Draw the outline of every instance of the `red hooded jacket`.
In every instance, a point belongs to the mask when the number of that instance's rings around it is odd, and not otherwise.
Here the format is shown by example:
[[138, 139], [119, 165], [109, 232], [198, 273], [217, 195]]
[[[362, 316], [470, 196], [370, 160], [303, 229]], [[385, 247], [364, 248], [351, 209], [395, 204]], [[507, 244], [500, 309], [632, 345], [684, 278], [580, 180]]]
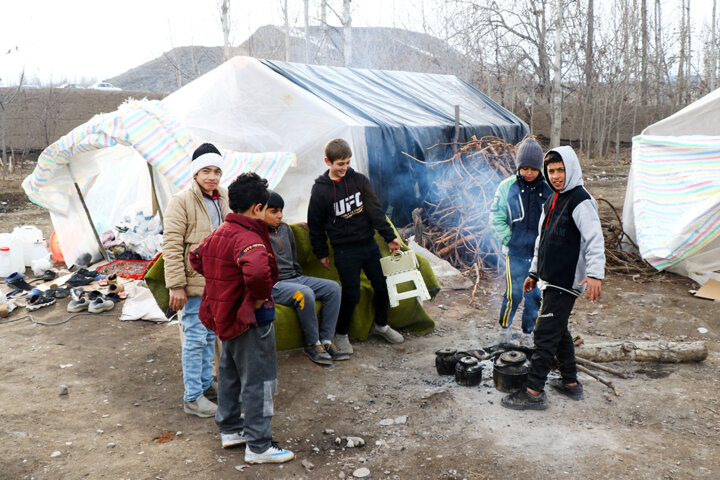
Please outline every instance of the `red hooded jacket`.
[[199, 316], [202, 323], [222, 340], [235, 338], [257, 324], [255, 313], [255, 300], [269, 299], [261, 309], [274, 309], [274, 303], [271, 296], [272, 288], [278, 279], [278, 269], [270, 242], [267, 226], [262, 220], [234, 213], [229, 213], [222, 224], [203, 240], [199, 247], [190, 253], [190, 261], [193, 268], [205, 277], [205, 286], [200, 307]]

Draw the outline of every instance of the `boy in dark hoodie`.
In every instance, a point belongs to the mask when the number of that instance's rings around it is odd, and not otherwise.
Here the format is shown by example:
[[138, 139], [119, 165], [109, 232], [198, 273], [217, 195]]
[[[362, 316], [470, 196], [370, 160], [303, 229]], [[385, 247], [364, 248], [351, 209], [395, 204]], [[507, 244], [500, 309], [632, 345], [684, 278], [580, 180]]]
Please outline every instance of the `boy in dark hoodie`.
[[264, 218], [265, 210], [269, 195], [266, 180], [251, 172], [239, 175], [228, 188], [230, 212], [225, 221], [207, 237], [189, 254], [192, 267], [206, 279], [200, 307], [200, 321], [223, 341], [218, 371], [218, 403], [215, 421], [220, 431], [222, 447], [228, 448], [245, 444], [245, 463], [281, 463], [294, 459], [294, 454], [272, 441], [270, 424], [273, 414], [273, 397], [277, 389], [277, 364], [274, 325], [275, 313], [271, 291], [279, 275]]
[[[338, 283], [332, 280], [303, 275], [302, 269], [298, 263], [295, 239], [292, 230], [288, 224], [282, 222], [283, 216], [284, 200], [277, 192], [271, 192], [265, 215], [265, 222], [268, 226], [271, 242], [279, 270], [279, 279], [273, 288], [272, 293], [275, 303], [294, 307], [297, 311], [299, 321], [305, 340], [304, 352], [313, 362], [323, 365], [330, 365], [335, 361], [348, 360], [350, 355], [338, 351], [337, 347], [332, 343], [340, 307], [341, 289]], [[318, 322], [315, 306], [316, 299], [322, 302], [322, 322]]]
[[545, 203], [540, 222], [540, 234], [536, 242], [533, 261], [524, 284], [524, 291], [531, 291], [540, 281], [543, 292], [542, 309], [534, 331], [535, 352], [532, 356], [526, 387], [503, 398], [502, 405], [507, 408], [522, 410], [527, 409], [543, 410], [548, 406], [544, 386], [556, 355], [562, 379], [551, 381], [551, 386], [560, 393], [574, 400], [582, 400], [583, 388], [577, 377], [573, 340], [568, 328], [568, 320], [576, 299], [585, 288], [587, 297], [592, 303], [601, 296], [605, 262], [604, 239], [598, 214], [596, 202], [583, 186], [582, 174], [578, 158], [570, 146], [562, 146], [549, 151], [545, 157], [545, 175], [555, 192], [554, 196]]
[[538, 222], [545, 202], [554, 192], [546, 182], [541, 172], [543, 168], [543, 152], [539, 144], [533, 138], [527, 138], [519, 147], [516, 154], [517, 173], [501, 182], [496, 191], [490, 214], [490, 223], [496, 237], [502, 246], [502, 250], [505, 255], [506, 289], [500, 313], [500, 329], [499, 344], [511, 343], [511, 325], [516, 311], [524, 297], [525, 302], [522, 315], [522, 345], [532, 348], [532, 336], [541, 302], [541, 295], [539, 289], [535, 288], [528, 292], [523, 292], [523, 285], [533, 258], [535, 241], [538, 235]]
[[360, 275], [363, 270], [371, 283], [374, 293], [375, 319], [370, 331], [391, 343], [400, 343], [404, 340], [403, 336], [388, 325], [389, 300], [386, 281], [381, 269], [379, 248], [374, 238], [376, 229], [386, 241], [391, 252], [402, 248], [383, 212], [367, 177], [350, 168], [351, 150], [348, 143], [342, 139], [333, 139], [325, 146], [325, 162], [330, 169], [316, 179], [311, 191], [307, 217], [312, 248], [324, 268], [329, 268], [330, 262], [327, 240], [329, 239], [334, 251], [334, 263], [338, 271], [342, 287], [341, 304], [334, 343], [342, 353], [352, 354], [353, 350], [348, 338], [349, 329], [354, 310], [360, 298]]

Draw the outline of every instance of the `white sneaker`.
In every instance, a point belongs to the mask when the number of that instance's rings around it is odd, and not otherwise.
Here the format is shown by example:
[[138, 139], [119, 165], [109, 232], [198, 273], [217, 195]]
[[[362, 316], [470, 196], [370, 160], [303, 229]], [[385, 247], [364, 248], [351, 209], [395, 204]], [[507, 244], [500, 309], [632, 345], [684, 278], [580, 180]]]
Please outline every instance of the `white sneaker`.
[[237, 446], [242, 445], [246, 443], [246, 438], [244, 437], [244, 433], [240, 433], [234, 432], [236, 433], [221, 433], [221, 438], [222, 448], [231, 448]]
[[352, 355], [353, 353], [353, 348], [349, 341], [348, 335], [335, 335], [333, 342], [337, 348], [338, 352], [345, 353]]
[[509, 327], [501, 327], [500, 332], [498, 338], [498, 343], [501, 344], [508, 344], [512, 342], [512, 335], [511, 328]]
[[534, 346], [534, 336], [532, 332], [530, 333], [523, 333], [521, 338], [520, 345], [529, 348], [533, 348]]
[[271, 446], [263, 453], [253, 453], [247, 445], [246, 445], [244, 462], [251, 464], [274, 463], [283, 463], [292, 460], [295, 456], [292, 451], [280, 448], [277, 442], [271, 442]]
[[383, 338], [387, 341], [392, 344], [398, 344], [404, 342], [404, 337], [400, 333], [393, 329], [388, 325], [382, 327], [377, 325], [373, 322], [370, 332]]
[[101, 313], [107, 311], [112, 310], [115, 304], [115, 303], [105, 298], [102, 295], [97, 297], [89, 304], [88, 309], [89, 313]]
[[215, 416], [217, 408], [216, 404], [207, 399], [204, 395], [200, 395], [197, 399], [191, 402], [184, 402], [184, 409], [185, 413], [197, 416], [203, 418], [207, 418]]

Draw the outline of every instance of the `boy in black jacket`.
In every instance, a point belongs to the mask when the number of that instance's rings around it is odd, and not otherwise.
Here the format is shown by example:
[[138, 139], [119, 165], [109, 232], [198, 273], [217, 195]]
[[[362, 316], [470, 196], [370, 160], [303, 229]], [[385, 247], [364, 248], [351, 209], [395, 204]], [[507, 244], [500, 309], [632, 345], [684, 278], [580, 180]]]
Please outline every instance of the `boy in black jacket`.
[[547, 398], [543, 388], [556, 356], [562, 379], [549, 382], [556, 391], [574, 400], [583, 399], [583, 385], [578, 381], [573, 340], [568, 328], [568, 320], [577, 297], [586, 289], [586, 298], [593, 302], [601, 296], [605, 264], [604, 239], [595, 199], [584, 188], [580, 164], [574, 151], [568, 146], [561, 146], [547, 152], [544, 162], [545, 175], [556, 194], [545, 202], [539, 226], [540, 233], [535, 245], [534, 257], [523, 290], [530, 291], [541, 281], [543, 294], [542, 307], [534, 332], [535, 351], [531, 359], [531, 364], [526, 387], [503, 398], [501, 402], [504, 407], [518, 410], [531, 409], [540, 410], [548, 408]]
[[376, 229], [386, 241], [391, 252], [402, 249], [382, 211], [378, 200], [367, 177], [350, 168], [351, 149], [344, 139], [334, 139], [327, 143], [325, 150], [325, 162], [330, 169], [316, 179], [311, 191], [307, 217], [313, 251], [324, 268], [329, 268], [330, 262], [327, 240], [328, 236], [334, 251], [334, 262], [339, 274], [342, 285], [341, 304], [334, 342], [339, 351], [349, 354], [353, 353], [348, 334], [353, 312], [360, 298], [360, 275], [362, 269], [370, 281], [374, 291], [375, 319], [370, 332], [382, 337], [391, 343], [400, 343], [404, 340], [403, 336], [388, 325], [389, 301], [386, 282], [381, 268], [379, 247], [374, 239]]

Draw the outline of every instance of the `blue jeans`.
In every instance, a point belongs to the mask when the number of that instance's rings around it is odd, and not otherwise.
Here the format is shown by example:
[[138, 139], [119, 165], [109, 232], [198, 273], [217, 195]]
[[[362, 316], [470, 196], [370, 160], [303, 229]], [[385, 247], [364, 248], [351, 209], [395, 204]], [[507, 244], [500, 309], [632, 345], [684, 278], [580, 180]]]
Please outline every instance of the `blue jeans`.
[[[307, 345], [314, 345], [320, 340], [332, 341], [335, 332], [338, 315], [340, 309], [341, 289], [340, 285], [335, 281], [314, 277], [301, 275], [297, 277], [278, 281], [273, 288], [272, 293], [273, 298], [277, 304], [292, 306], [297, 310], [299, 322]], [[321, 313], [322, 321], [318, 322], [315, 307], [315, 300], [322, 301]], [[297, 301], [292, 297], [301, 298], [302, 302]]]
[[525, 303], [522, 316], [522, 332], [529, 333], [534, 330], [541, 301], [541, 294], [538, 288], [526, 293], [523, 290], [523, 285], [528, 273], [533, 258], [526, 258], [514, 256], [506, 256], [506, 291], [501, 309], [499, 322], [502, 327], [510, 327], [515, 313], [524, 297]]
[[189, 296], [183, 310], [182, 320], [184, 336], [184, 342], [182, 348], [182, 363], [184, 387], [184, 401], [191, 402], [197, 399], [206, 390], [210, 387], [213, 379], [212, 374], [216, 334], [212, 331], [207, 329], [201, 322], [198, 316], [201, 300], [201, 296]]

